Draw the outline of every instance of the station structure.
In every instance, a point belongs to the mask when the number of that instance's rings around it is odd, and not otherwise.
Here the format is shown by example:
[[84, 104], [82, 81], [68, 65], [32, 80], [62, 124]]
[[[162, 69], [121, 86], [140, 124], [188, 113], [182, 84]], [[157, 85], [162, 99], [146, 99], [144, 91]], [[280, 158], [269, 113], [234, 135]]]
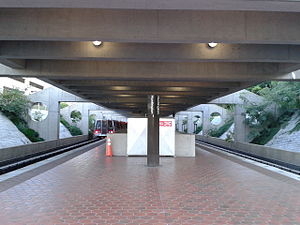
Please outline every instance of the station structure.
[[217, 0], [212, 2], [191, 0], [183, 1], [148, 1], [130, 0], [109, 2], [92, 0], [84, 1], [15, 1], [0, 1], [0, 29], [1, 51], [0, 60], [5, 66], [0, 67], [0, 76], [38, 77], [90, 101], [130, 115], [148, 116], [149, 128], [148, 165], [157, 165], [158, 128], [157, 117], [167, 116], [199, 104], [208, 102], [216, 98], [266, 80], [299, 79], [299, 73], [288, 74], [299, 69], [300, 17], [300, 7], [297, 1], [278, 2]]
[[[142, 157], [104, 157], [104, 140], [93, 142], [85, 135], [57, 140], [58, 132], [43, 133], [50, 141], [16, 147], [1, 149], [0, 162], [0, 184], [0, 224], [165, 224], [300, 224], [299, 178], [300, 164], [299, 152], [285, 151], [238, 141], [230, 142], [201, 135], [191, 136], [175, 133], [175, 155], [185, 154], [189, 150], [182, 146], [186, 143], [208, 151], [198, 151], [196, 156], [180, 159], [160, 156], [160, 118], [174, 118], [177, 112], [199, 110], [210, 112], [206, 107], [197, 105], [208, 103], [221, 103], [217, 99], [265, 81], [276, 80], [300, 81], [300, 1], [230, 0], [77, 0], [0, 0], [0, 77], [41, 79], [71, 94], [63, 96], [64, 101], [90, 102], [115, 112], [127, 118], [147, 118], [147, 167]], [[47, 127], [58, 130], [59, 116], [59, 98], [48, 93], [43, 100], [49, 103], [49, 110], [54, 119], [47, 121]], [[126, 137], [122, 134], [116, 134], [111, 141], [114, 154], [126, 155]], [[245, 140], [245, 133], [236, 133], [236, 140]], [[38, 129], [43, 128], [43, 124], [28, 123]], [[27, 167], [8, 173], [21, 165]]]

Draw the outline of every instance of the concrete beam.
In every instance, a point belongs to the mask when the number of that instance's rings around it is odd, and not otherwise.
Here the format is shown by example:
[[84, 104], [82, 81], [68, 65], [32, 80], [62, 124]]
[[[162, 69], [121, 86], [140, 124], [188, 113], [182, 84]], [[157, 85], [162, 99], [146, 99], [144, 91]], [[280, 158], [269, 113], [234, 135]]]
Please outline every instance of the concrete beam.
[[74, 60], [92, 60], [115, 61], [150, 61], [154, 62], [158, 61], [181, 62], [269, 62], [300, 63], [300, 45], [275, 45], [221, 44], [214, 48], [210, 48], [207, 44], [162, 44], [122, 43], [104, 42], [100, 47], [96, 47], [90, 42], [76, 42], [22, 41], [2, 41], [0, 44], [0, 58], [39, 59]]
[[[91, 93], [95, 93], [95, 92], [99, 93], [103, 92], [118, 93], [127, 93], [131, 92], [137, 94], [141, 93], [141, 94], [154, 91], [159, 92], [164, 92], [185, 93], [195, 92], [204, 93], [215, 93], [216, 89], [212, 87], [211, 88], [195, 87], [170, 87], [166, 85], [166, 86], [162, 87], [144, 86], [135, 87], [137, 86], [111, 86], [109, 87], [107, 86], [100, 88], [96, 86], [82, 86], [84, 87], [76, 86], [68, 86], [68, 88], [77, 92]], [[217, 88], [218, 93], [219, 92], [224, 92], [229, 91], [229, 88], [224, 87], [222, 88]]]
[[58, 0], [50, 0], [46, 1], [34, 0], [11, 0], [7, 1], [0, 1], [0, 7], [15, 8], [89, 8], [96, 9], [94, 8], [115, 9], [134, 9], [157, 10], [221, 10], [237, 10], [242, 11], [246, 10], [253, 11], [276, 11], [299, 12], [300, 8], [298, 1], [268, 1], [260, 0], [256, 1], [234, 0], [186, 0], [184, 1], [178, 0], [112, 0], [108, 1], [104, 0], [87, 0], [83, 1], [65, 0], [64, 1]]
[[292, 81], [300, 81], [300, 70], [299, 70], [283, 75], [280, 80], [285, 81], [287, 80]]
[[0, 76], [42, 77], [52, 79], [93, 79], [129, 79], [165, 80], [186, 80], [211, 81], [260, 81], [267, 80], [272, 78], [276, 79], [276, 75], [278, 76], [278, 64], [274, 63], [187, 63], [131, 62], [113, 62], [91, 61], [67, 61], [45, 60], [28, 60], [26, 69], [22, 70], [0, 67]]
[[0, 63], [8, 67], [16, 69], [24, 69], [26, 64], [25, 60], [19, 59], [12, 59], [0, 58]]
[[148, 95], [152, 93], [156, 95], [165, 96], [170, 96], [174, 97], [179, 95], [182, 96], [188, 97], [189, 96], [193, 97], [194, 96], [211, 97], [219, 94], [221, 93], [211, 92], [200, 92], [202, 91], [196, 92], [177, 92], [159, 91], [151, 90], [142, 92], [140, 91], [120, 91], [122, 92], [116, 91], [82, 91], [78, 90], [77, 93], [87, 96], [93, 96], [93, 97], [101, 95], [105, 95], [121, 97], [140, 96], [144, 96]]
[[107, 86], [119, 86], [142, 87], [164, 87], [162, 88], [169, 87], [186, 87], [207, 88], [212, 88], [217, 89], [221, 88], [240, 87], [242, 84], [239, 82], [217, 82], [219, 81], [211, 82], [206, 82], [200, 81], [202, 82], [192, 81], [170, 81], [166, 80], [158, 82], [149, 80], [145, 81], [141, 80], [60, 80], [52, 80], [56, 83], [64, 86], [73, 87], [82, 87], [80, 88], [88, 87], [88, 88], [92, 87], [96, 87], [99, 89], [105, 88]]
[[[133, 108], [145, 109], [148, 107], [142, 104], [136, 103], [127, 104], [129, 103], [114, 103], [109, 105], [111, 106], [109, 107], [114, 108], [124, 109]], [[180, 104], [175, 104], [176, 103], [172, 104], [165, 104], [161, 105], [161, 108], [177, 110], [183, 108], [187, 108], [187, 106], [183, 106], [179, 103]]]
[[296, 64], [298, 63], [288, 63], [286, 64], [281, 64], [279, 67], [280, 72], [283, 73], [288, 73], [296, 71], [300, 69], [300, 63]]
[[[104, 104], [127, 103], [127, 104], [134, 103], [147, 103], [146, 98], [126, 98], [106, 97], [99, 97], [97, 98], [93, 98], [92, 102], [96, 102], [100, 104]], [[160, 100], [161, 104], [166, 104], [164, 103], [171, 104], [180, 104], [189, 106], [190, 105], [197, 104], [201, 104], [206, 102], [208, 101], [204, 98], [199, 97], [197, 98], [180, 98], [182, 99], [174, 98], [163, 98]]]
[[113, 10], [91, 9], [6, 9], [0, 9], [0, 40], [78, 40], [87, 41], [96, 40], [118, 42], [140, 42], [163, 43], [205, 43], [213, 41], [221, 43], [282, 44], [300, 44], [300, 13], [276, 12], [214, 11], [168, 10]]

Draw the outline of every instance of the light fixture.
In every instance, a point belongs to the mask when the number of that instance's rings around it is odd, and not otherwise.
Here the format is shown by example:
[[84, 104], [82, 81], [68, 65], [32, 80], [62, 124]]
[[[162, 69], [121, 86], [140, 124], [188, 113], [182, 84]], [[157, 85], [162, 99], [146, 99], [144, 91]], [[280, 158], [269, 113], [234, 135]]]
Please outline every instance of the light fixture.
[[134, 95], [123, 94], [119, 94], [114, 96], [121, 97], [133, 97]]
[[127, 91], [131, 89], [130, 87], [126, 86], [113, 86], [109, 89], [117, 91]]
[[187, 87], [167, 87], [166, 90], [171, 91], [177, 91], [175, 92], [180, 91], [188, 91], [191, 89]]
[[100, 41], [96, 41], [98, 40], [92, 42], [94, 46], [98, 47], [103, 43]]
[[218, 44], [219, 43], [211, 42], [207, 44], [209, 45], [208, 46], [212, 48], [216, 47]]

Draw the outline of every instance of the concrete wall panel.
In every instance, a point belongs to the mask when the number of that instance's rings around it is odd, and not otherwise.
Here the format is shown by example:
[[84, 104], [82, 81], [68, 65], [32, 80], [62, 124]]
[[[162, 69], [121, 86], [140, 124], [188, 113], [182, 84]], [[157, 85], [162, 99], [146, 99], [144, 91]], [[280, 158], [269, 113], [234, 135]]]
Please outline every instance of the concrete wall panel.
[[175, 136], [175, 156], [178, 157], [195, 157], [195, 135], [187, 134], [178, 134], [178, 132]]
[[112, 146], [112, 151], [114, 156], [126, 156], [127, 154], [127, 134], [125, 133], [116, 133], [114, 134], [108, 134], [107, 137], [111, 138]]
[[231, 142], [231, 143], [224, 141], [220, 139], [204, 136], [197, 135], [195, 140], [198, 140], [213, 144], [240, 152], [242, 152], [265, 160], [267, 159], [273, 162], [278, 163], [281, 165], [288, 166], [292, 168], [300, 170], [300, 152], [295, 152], [279, 149], [272, 148], [264, 146], [259, 145], [240, 142]]
[[88, 140], [88, 136], [86, 135], [80, 135], [82, 136], [78, 136], [64, 139], [48, 141], [46, 142], [40, 142], [26, 145], [8, 148], [0, 149], [0, 165], [4, 164], [9, 161], [13, 161], [22, 158], [48, 151], [51, 149], [66, 146]]

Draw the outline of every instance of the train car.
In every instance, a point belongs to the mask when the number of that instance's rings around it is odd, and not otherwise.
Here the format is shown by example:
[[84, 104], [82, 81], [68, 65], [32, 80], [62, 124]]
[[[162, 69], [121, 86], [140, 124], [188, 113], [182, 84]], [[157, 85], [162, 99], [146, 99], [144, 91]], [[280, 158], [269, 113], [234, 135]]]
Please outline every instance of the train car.
[[93, 131], [94, 137], [106, 137], [107, 135], [107, 133], [114, 133], [114, 124], [112, 120], [96, 120], [94, 128], [94, 133]]
[[126, 131], [127, 125], [127, 124], [128, 123], [114, 120], [96, 120], [93, 133], [94, 135], [94, 137], [98, 137], [103, 138], [107, 136], [107, 133], [114, 133], [124, 131]]

